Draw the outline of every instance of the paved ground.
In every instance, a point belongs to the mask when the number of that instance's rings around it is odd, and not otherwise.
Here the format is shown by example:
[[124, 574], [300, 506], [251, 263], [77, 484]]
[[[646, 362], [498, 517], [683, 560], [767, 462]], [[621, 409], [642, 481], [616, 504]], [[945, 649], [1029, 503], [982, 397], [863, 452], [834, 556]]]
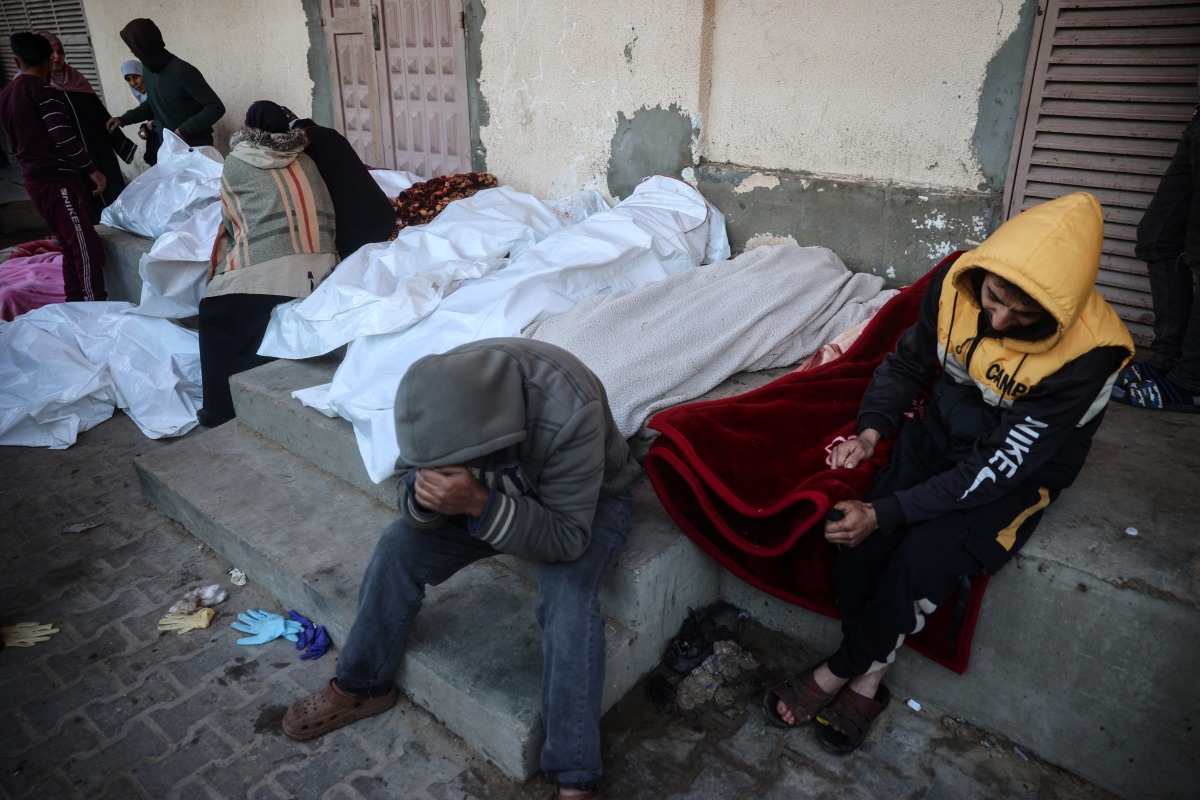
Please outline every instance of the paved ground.
[[[350, 800], [390, 797], [444, 799], [546, 797], [549, 789], [539, 780], [515, 785], [441, 728], [433, 717], [403, 700], [394, 711], [305, 745], [283, 737], [278, 723], [291, 700], [321, 686], [332, 672], [336, 650], [317, 662], [301, 662], [288, 642], [241, 648], [228, 624], [238, 611], [253, 608], [286, 611], [254, 584], [235, 588], [227, 582], [228, 565], [142, 501], [131, 458], [170, 443], [147, 440], [120, 412], [65, 451], [0, 448], [0, 625], [29, 620], [58, 623], [62, 633], [33, 648], [0, 651], [0, 795], [15, 798], [324, 798]], [[818, 748], [809, 731], [783, 732], [765, 725], [757, 705], [763, 686], [813, 658], [796, 644], [750, 623], [743, 643], [763, 664], [729, 688], [724, 707], [713, 701], [690, 711], [660, 707], [641, 686], [604, 718], [607, 798], [926, 798], [1104, 798], [1112, 796], [1038, 760], [1034, 753], [945, 715], [927, 702], [918, 714], [896, 699], [861, 750], [849, 758], [830, 757]], [[183, 636], [156, 631], [157, 620], [188, 588], [222, 581], [231, 592], [210, 628]], [[77, 534], [63, 529], [82, 523], [101, 524]], [[196, 464], [196, 469], [237, 468], [231, 465]], [[664, 668], [659, 679], [679, 679]]]

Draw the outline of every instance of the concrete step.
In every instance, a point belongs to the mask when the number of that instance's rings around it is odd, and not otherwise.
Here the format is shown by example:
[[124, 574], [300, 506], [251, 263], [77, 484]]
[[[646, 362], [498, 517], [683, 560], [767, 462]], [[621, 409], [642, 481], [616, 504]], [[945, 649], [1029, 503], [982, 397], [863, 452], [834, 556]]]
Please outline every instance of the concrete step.
[[[279, 598], [285, 608], [294, 608], [326, 625], [337, 642], [343, 641], [354, 619], [358, 585], [379, 533], [395, 514], [376, 500], [235, 421], [134, 460], [146, 499]], [[441, 586], [429, 588], [425, 605], [416, 622], [398, 681], [403, 690], [473, 748], [516, 779], [525, 780], [535, 772], [543, 734], [539, 717], [541, 658], [540, 632], [535, 621], [536, 584], [493, 561], [472, 565]], [[643, 636], [615, 620], [607, 626], [607, 677], [603, 706], [607, 710], [645, 673]]]
[[[719, 569], [701, 550], [684, 537], [662, 507], [645, 478], [635, 487], [633, 528], [623, 552], [601, 591], [601, 601], [607, 615], [638, 633], [632, 660], [639, 672], [631, 677], [630, 686], [656, 663], [667, 641], [676, 633], [689, 607], [697, 608], [715, 601]], [[279, 360], [233, 377], [231, 385], [239, 422], [394, 508], [397, 479], [391, 478], [381, 484], [372, 484], [363, 466], [349, 421], [329, 418], [302, 405], [290, 395], [293, 390], [329, 382], [337, 365], [338, 356], [298, 361]], [[503, 557], [499, 560], [531, 580], [535, 577], [537, 565], [514, 558]]]
[[[970, 666], [961, 677], [902, 647], [887, 681], [897, 698], [931, 702], [981, 727], [1021, 743], [1022, 751], [1042, 758], [1121, 796], [1129, 798], [1194, 798], [1200, 773], [1200, 693], [1194, 677], [1200, 669], [1200, 558], [1195, 535], [1200, 499], [1196, 489], [1200, 466], [1200, 415], [1161, 413], [1111, 405], [1095, 438], [1089, 459], [1077, 479], [1046, 512], [1033, 537], [1012, 562], [990, 581], [974, 637]], [[819, 652], [831, 653], [840, 641], [840, 623], [767, 596], [728, 573], [722, 573], [720, 597], [747, 610], [768, 627], [788, 633]]]
[[142, 256], [149, 252], [154, 244], [154, 239], [147, 239], [120, 229], [98, 224], [95, 228], [105, 252], [104, 281], [109, 300], [130, 302], [136, 304], [140, 302], [143, 283], [140, 272], [140, 261]]

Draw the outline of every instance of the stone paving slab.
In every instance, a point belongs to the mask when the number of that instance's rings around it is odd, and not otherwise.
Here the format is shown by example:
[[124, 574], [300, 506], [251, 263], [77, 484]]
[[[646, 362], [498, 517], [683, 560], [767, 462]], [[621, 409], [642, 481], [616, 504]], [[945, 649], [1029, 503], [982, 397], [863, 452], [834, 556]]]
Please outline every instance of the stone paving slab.
[[[210, 628], [183, 636], [155, 631], [155, 622], [186, 588], [224, 580], [229, 565], [141, 499], [132, 458], [175, 443], [145, 439], [121, 412], [66, 451], [0, 448], [0, 625], [25, 620], [54, 621], [62, 633], [35, 648], [0, 651], [0, 796], [19, 798], [332, 798], [350, 800], [396, 797], [438, 800], [543, 798], [549, 793], [539, 778], [516, 784], [445, 731], [432, 716], [402, 698], [395, 710], [308, 743], [292, 743], [281, 734], [279, 722], [290, 701], [325, 684], [337, 651], [316, 662], [301, 662], [286, 641], [241, 648], [228, 624], [238, 609], [285, 610], [254, 581], [232, 591]], [[659, 712], [638, 686], [604, 718], [605, 797], [653, 800], [668, 798], [910, 797], [930, 799], [1037, 797], [1106, 799], [1113, 796], [1039, 760], [1035, 753], [980, 730], [928, 704], [919, 715], [898, 702], [884, 714], [862, 750], [846, 759], [829, 756], [815, 746], [809, 730], [782, 732], [764, 725], [757, 703], [761, 689], [814, 656], [798, 644], [751, 624], [745, 643], [763, 664], [736, 691], [732, 705]], [[81, 534], [62, 533], [64, 526], [82, 522], [104, 523]]]

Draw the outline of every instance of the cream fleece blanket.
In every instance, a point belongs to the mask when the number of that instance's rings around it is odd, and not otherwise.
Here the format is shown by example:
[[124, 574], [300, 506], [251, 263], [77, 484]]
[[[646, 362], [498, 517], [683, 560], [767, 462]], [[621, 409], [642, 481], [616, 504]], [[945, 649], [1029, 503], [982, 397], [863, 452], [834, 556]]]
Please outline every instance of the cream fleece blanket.
[[826, 248], [791, 245], [761, 246], [730, 260], [697, 267], [628, 292], [584, 299], [573, 310], [526, 329], [525, 336], [559, 345], [581, 359], [604, 382], [618, 427], [625, 437], [633, 436], [654, 412], [699, 397], [736, 372], [766, 369], [798, 363], [847, 329], [871, 317], [894, 293], [879, 276], [850, 272], [837, 255]]

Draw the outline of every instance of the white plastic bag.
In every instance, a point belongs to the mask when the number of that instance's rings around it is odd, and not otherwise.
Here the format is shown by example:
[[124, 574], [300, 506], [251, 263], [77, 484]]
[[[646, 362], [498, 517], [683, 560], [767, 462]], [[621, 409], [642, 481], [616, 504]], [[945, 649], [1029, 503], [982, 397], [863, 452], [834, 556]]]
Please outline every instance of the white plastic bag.
[[64, 449], [74, 443], [78, 434], [110, 418], [115, 407], [115, 392], [105, 366], [92, 364], [74, 345], [43, 329], [22, 316], [0, 327], [0, 444]]
[[142, 255], [139, 264], [139, 272], [142, 282], [142, 291], [139, 306], [132, 312], [142, 315], [177, 319], [196, 315], [206, 289], [209, 260], [220, 224], [220, 203], [213, 203], [201, 209], [176, 230], [167, 233], [157, 239], [149, 252]]
[[217, 150], [210, 146], [191, 148], [171, 131], [163, 130], [163, 142], [158, 152], [158, 162], [128, 184], [113, 204], [103, 210], [101, 223], [148, 238], [155, 239], [179, 227], [205, 206], [219, 201], [223, 158]]

